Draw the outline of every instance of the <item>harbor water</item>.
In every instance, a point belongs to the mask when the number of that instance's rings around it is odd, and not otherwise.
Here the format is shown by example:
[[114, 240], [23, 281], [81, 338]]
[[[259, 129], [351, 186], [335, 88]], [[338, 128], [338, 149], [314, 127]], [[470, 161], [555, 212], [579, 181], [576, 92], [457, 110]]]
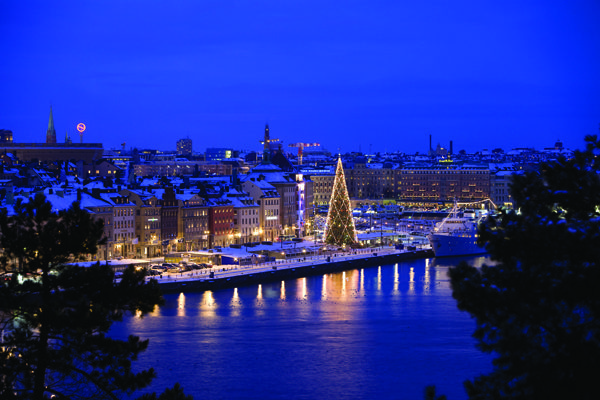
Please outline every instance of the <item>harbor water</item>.
[[491, 356], [479, 352], [472, 337], [475, 324], [468, 314], [459, 311], [452, 296], [447, 273], [449, 267], [463, 260], [478, 265], [488, 261], [485, 257], [468, 258], [424, 259], [259, 285], [214, 291], [165, 295], [166, 304], [144, 318], [128, 317], [112, 328], [111, 335], [122, 339], [131, 333], [150, 340], [149, 348], [135, 364], [137, 368], [155, 368], [157, 377], [148, 391], [160, 392], [177, 382], [196, 399], [422, 399], [424, 387], [435, 384], [438, 394], [446, 394], [449, 400], [466, 398], [463, 381], [491, 370]]

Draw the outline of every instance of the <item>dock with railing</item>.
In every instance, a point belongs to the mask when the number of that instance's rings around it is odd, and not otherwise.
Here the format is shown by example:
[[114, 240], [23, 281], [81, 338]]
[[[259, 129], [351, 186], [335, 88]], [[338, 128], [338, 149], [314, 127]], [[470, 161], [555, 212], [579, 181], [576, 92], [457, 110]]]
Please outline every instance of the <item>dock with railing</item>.
[[274, 261], [247, 266], [233, 265], [222, 265], [200, 271], [196, 270], [183, 273], [161, 275], [152, 277], [158, 281], [163, 293], [176, 293], [190, 291], [197, 291], [214, 290], [259, 284], [268, 282], [292, 279], [346, 270], [376, 266], [408, 260], [433, 257], [433, 253], [430, 248], [399, 250], [392, 247], [374, 249], [362, 249], [324, 255], [303, 257]]

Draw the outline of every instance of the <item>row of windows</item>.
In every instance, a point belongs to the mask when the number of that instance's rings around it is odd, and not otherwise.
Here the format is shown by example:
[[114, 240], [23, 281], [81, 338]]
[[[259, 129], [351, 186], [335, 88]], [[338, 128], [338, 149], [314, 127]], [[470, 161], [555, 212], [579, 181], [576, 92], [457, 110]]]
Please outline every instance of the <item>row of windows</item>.
[[126, 232], [124, 233], [115, 233], [114, 236], [114, 240], [115, 242], [124, 241], [130, 239], [131, 239], [134, 237], [134, 233], [132, 232]]
[[428, 174], [426, 175], [435, 174], [484, 174], [489, 175], [489, 171], [485, 170], [402, 170], [400, 174]]
[[113, 215], [116, 217], [127, 216], [133, 216], [134, 214], [134, 209], [132, 208], [122, 209], [124, 208], [115, 208], [113, 212]]
[[253, 208], [254, 209], [242, 209], [240, 215], [257, 215], [257, 210]]
[[117, 220], [113, 223], [115, 223], [115, 229], [133, 228], [133, 220]]
[[209, 215], [206, 209], [202, 209], [204, 210], [184, 210], [183, 215], [185, 217], [196, 217]]

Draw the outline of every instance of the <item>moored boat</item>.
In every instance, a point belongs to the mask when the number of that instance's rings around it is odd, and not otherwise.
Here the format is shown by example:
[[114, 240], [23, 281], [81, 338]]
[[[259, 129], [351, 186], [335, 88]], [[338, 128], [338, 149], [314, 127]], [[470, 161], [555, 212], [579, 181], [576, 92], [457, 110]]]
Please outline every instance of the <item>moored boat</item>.
[[432, 249], [436, 257], [459, 256], [483, 254], [487, 253], [485, 248], [478, 246], [477, 241], [477, 227], [486, 214], [482, 212], [466, 211], [460, 216], [456, 203], [449, 215], [440, 222], [428, 236]]

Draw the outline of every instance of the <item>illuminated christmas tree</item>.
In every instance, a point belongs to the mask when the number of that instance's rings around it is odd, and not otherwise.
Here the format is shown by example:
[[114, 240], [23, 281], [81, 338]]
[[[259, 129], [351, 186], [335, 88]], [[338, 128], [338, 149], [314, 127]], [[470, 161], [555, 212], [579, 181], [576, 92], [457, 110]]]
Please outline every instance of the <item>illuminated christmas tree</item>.
[[325, 234], [325, 243], [336, 245], [351, 245], [357, 243], [357, 236], [345, 179], [341, 158], [338, 159], [335, 178], [331, 198], [329, 204]]

